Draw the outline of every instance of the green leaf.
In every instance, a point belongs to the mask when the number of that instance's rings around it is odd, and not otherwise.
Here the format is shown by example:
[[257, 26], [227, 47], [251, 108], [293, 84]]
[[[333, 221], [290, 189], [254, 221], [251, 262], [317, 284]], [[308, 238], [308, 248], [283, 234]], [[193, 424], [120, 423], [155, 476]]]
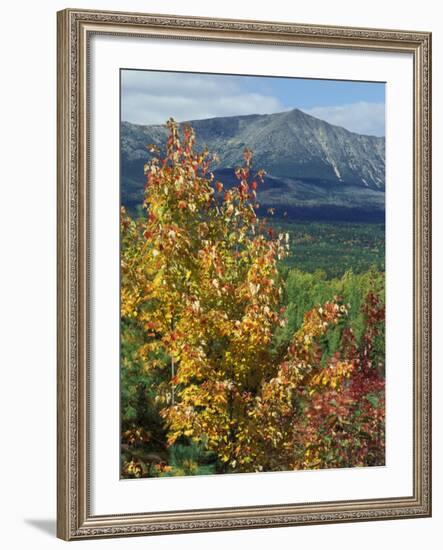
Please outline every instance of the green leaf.
[[366, 398], [373, 407], [378, 407], [379, 405], [379, 401], [378, 397], [374, 394], [369, 394], [365, 396], [367, 397]]

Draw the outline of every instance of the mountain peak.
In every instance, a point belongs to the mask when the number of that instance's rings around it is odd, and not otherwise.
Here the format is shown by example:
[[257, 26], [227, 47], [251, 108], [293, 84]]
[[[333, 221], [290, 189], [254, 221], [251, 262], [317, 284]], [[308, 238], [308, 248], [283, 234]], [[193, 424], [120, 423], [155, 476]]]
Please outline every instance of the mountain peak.
[[[284, 186], [275, 191], [275, 200], [282, 200], [282, 190], [285, 185], [296, 185], [298, 200], [315, 203], [335, 204], [336, 198], [345, 186], [351, 194], [347, 199], [350, 203], [368, 200], [371, 205], [374, 199], [380, 208], [384, 200], [379, 192], [385, 189], [385, 138], [361, 135], [330, 124], [306, 113], [297, 107], [284, 112], [269, 114], [254, 114], [213, 118], [190, 121], [195, 130], [197, 148], [207, 147], [210, 151], [218, 154], [220, 162], [216, 169], [231, 174], [235, 168], [243, 163], [242, 156], [245, 146], [253, 151], [253, 167], [264, 169], [274, 183], [278, 181]], [[145, 144], [152, 143], [164, 148], [168, 129], [163, 125], [144, 126], [122, 123], [121, 135], [123, 173], [133, 181], [143, 181], [143, 165], [149, 157]]]

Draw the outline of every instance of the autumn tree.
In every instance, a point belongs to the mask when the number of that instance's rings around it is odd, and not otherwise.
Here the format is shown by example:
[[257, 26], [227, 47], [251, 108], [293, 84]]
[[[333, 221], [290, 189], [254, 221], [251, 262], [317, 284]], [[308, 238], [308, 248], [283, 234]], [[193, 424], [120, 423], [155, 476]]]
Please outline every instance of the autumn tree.
[[163, 413], [169, 427], [169, 443], [173, 442], [182, 435], [204, 441], [210, 449], [216, 451], [223, 463], [233, 463], [237, 438], [247, 418], [248, 395], [255, 395], [262, 380], [273, 367], [270, 345], [275, 325], [283, 322], [280, 307], [281, 288], [276, 260], [283, 257], [286, 248], [285, 237], [266, 238], [256, 215], [256, 189], [262, 173], [251, 179], [251, 152], [244, 150], [244, 167], [237, 169], [238, 185], [226, 190], [210, 171], [211, 158], [208, 151], [198, 152], [194, 149], [195, 136], [192, 128], [186, 127], [181, 141], [176, 123], [172, 120], [167, 124], [170, 131], [165, 158], [156, 156], [146, 166], [147, 183], [145, 196], [146, 218], [139, 227], [122, 211], [123, 254], [122, 261], [122, 316], [136, 317], [144, 326], [151, 339], [140, 349], [147, 370], [165, 367], [158, 357], [167, 354], [170, 379], [160, 395], [165, 405]]

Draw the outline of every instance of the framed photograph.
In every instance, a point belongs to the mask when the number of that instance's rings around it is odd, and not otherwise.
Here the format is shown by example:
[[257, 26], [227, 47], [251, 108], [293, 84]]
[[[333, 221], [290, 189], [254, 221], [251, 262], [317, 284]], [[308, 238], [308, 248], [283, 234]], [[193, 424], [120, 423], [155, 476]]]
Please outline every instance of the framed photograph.
[[430, 368], [431, 34], [426, 32], [337, 27], [69, 9], [58, 13], [58, 536], [64, 540], [422, 517], [431, 515]]

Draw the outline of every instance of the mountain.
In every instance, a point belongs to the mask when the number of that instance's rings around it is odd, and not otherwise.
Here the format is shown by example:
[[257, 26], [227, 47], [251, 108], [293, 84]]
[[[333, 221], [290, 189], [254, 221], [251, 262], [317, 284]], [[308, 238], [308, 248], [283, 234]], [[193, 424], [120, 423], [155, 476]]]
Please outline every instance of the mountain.
[[[220, 162], [214, 169], [216, 177], [229, 186], [235, 183], [234, 168], [242, 164], [242, 152], [246, 146], [253, 151], [253, 168], [263, 168], [267, 174], [264, 184], [259, 187], [258, 199], [264, 208], [274, 207], [277, 215], [284, 213], [291, 218], [319, 219], [384, 220], [385, 184], [385, 138], [356, 134], [295, 109], [290, 111], [267, 115], [254, 115], [222, 117], [190, 121], [195, 130], [198, 148], [208, 147], [210, 151], [218, 154]], [[162, 147], [166, 140], [167, 130], [165, 126], [156, 125], [144, 126], [122, 121], [121, 128], [121, 150], [122, 202], [130, 209], [141, 203], [144, 183], [143, 166], [149, 157], [146, 145], [152, 143]]]

